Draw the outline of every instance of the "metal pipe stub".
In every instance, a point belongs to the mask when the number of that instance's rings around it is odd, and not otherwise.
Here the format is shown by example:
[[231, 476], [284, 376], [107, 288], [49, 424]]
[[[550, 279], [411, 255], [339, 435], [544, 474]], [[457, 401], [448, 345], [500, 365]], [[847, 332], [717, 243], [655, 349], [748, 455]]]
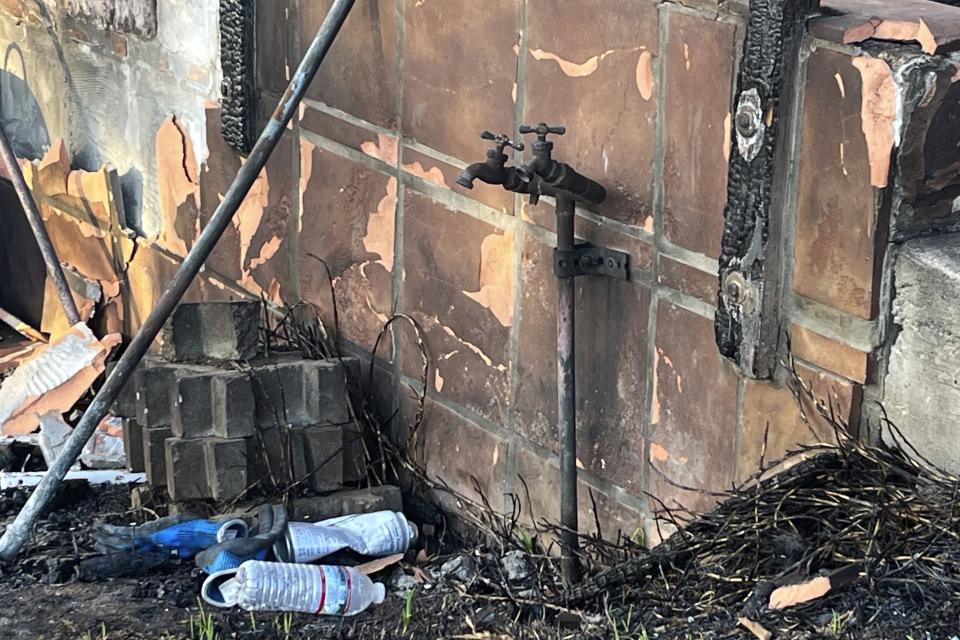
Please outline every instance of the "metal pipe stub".
[[[557, 345], [558, 387], [558, 432], [560, 447], [560, 504], [562, 553], [561, 566], [564, 579], [569, 585], [580, 581], [581, 573], [579, 558], [579, 542], [576, 449], [575, 314], [575, 278], [561, 278], [558, 283]], [[560, 194], [557, 198], [556, 206], [557, 226], [557, 250], [561, 252], [574, 250], [574, 235], [575, 203], [572, 197]]]

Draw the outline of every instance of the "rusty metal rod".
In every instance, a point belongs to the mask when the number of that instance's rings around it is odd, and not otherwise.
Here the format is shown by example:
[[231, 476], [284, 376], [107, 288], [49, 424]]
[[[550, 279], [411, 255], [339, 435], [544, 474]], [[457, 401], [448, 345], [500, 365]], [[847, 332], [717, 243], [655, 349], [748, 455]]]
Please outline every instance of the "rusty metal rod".
[[[561, 566], [564, 581], [571, 585], [580, 582], [581, 572], [578, 553], [579, 547], [577, 466], [575, 354], [575, 278], [571, 276], [558, 278], [557, 352], [558, 380], [558, 433], [560, 448], [560, 503], [562, 555]], [[571, 194], [560, 191], [556, 197], [557, 239], [557, 249], [561, 251], [573, 251], [575, 244], [575, 202]]]
[[42, 255], [49, 275], [62, 305], [66, 317], [71, 326], [80, 322], [80, 315], [70, 288], [67, 282], [58, 257], [46, 229], [32, 194], [25, 180], [21, 169], [5, 131], [0, 125], [0, 157], [5, 165]]
[[0, 541], [0, 560], [13, 561], [22, 547], [35, 521], [52, 500], [68, 469], [72, 465], [153, 341], [210, 254], [254, 183], [287, 126], [356, 0], [335, 0], [316, 36], [273, 114], [214, 214], [153, 309], [101, 388], [66, 443], [61, 453], [45, 475], [15, 519], [6, 529]]

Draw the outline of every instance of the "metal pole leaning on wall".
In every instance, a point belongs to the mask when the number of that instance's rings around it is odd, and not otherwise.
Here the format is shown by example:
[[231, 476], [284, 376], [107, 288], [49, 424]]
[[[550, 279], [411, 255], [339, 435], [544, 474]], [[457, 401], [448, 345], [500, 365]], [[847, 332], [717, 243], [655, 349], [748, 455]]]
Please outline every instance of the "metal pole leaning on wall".
[[47, 268], [48, 273], [60, 299], [66, 317], [71, 326], [80, 322], [80, 315], [71, 291], [67, 282], [58, 257], [46, 229], [40, 214], [5, 131], [0, 126], [0, 157], [5, 165], [23, 209], [27, 217]]
[[35, 521], [51, 501], [67, 472], [123, 387], [210, 254], [246, 196], [282, 135], [353, 6], [356, 0], [335, 0], [322, 25], [267, 125], [208, 224], [184, 260], [180, 268], [133, 339], [83, 416], [61, 452], [15, 519], [6, 529], [0, 541], [0, 560], [11, 561], [19, 553]]

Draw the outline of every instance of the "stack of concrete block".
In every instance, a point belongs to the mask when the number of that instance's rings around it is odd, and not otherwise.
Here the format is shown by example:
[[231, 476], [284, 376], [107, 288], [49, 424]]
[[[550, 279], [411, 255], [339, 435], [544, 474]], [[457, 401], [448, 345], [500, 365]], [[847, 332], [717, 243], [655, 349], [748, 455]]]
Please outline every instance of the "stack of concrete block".
[[[211, 499], [221, 501], [233, 500], [255, 485], [298, 482], [318, 492], [332, 491], [358, 479], [363, 468], [363, 452], [352, 416], [347, 387], [347, 371], [357, 366], [353, 359], [324, 361], [308, 360], [290, 355], [258, 358], [259, 303], [251, 302], [181, 304], [164, 330], [162, 357], [145, 359], [117, 400], [113, 411], [122, 417], [129, 469], [146, 472], [150, 485], [165, 486], [173, 502]], [[243, 360], [243, 371], [235, 365]]]

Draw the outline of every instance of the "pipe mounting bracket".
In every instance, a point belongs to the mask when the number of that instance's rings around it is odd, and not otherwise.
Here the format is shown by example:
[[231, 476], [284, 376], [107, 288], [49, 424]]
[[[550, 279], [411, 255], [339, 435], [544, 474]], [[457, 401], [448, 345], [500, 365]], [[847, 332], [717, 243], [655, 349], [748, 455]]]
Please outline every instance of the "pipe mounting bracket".
[[580, 243], [570, 250], [554, 249], [554, 275], [559, 278], [570, 278], [586, 275], [592, 275], [608, 277], [623, 280], [629, 280], [629, 254], [622, 252], [595, 246], [589, 243]]

